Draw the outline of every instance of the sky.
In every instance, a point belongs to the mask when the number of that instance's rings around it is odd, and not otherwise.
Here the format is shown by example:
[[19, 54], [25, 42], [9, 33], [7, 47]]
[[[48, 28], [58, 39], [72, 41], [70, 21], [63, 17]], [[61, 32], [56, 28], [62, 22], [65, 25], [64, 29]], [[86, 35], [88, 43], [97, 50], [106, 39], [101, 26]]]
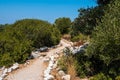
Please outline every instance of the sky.
[[79, 13], [78, 14], [78, 9], [82, 8], [93, 7], [97, 5], [95, 1], [96, 0], [0, 0], [0, 24], [11, 24], [13, 23], [17, 20], [26, 19], [38, 19], [47, 21], [51, 23], [54, 23], [55, 19], [59, 18], [60, 17], [69, 17], [72, 21], [77, 17]]

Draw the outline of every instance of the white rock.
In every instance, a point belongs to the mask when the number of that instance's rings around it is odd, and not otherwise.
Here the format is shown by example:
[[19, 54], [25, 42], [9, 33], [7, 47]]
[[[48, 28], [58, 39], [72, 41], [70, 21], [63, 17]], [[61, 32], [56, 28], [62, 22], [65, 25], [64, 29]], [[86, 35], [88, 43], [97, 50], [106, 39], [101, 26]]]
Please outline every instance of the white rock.
[[57, 58], [60, 56], [57, 54], [55, 54], [54, 57]]
[[44, 72], [44, 76], [45, 75], [50, 73], [50, 70], [45, 70]]
[[6, 74], [8, 70], [9, 69], [5, 68], [2, 73], [5, 74]]
[[50, 56], [51, 61], [54, 61], [54, 56]]
[[4, 78], [8, 75], [5, 73], [0, 76], [2, 78]]
[[70, 75], [64, 75], [66, 76], [62, 76], [62, 80], [70, 80]]
[[57, 68], [58, 61], [57, 60], [55, 64], [54, 62], [53, 69]]
[[1, 78], [0, 76], [0, 80], [3, 80], [2, 76]]
[[12, 66], [11, 68], [14, 70], [18, 68], [18, 66]]
[[16, 63], [12, 65], [15, 66], [13, 65], [20, 66], [18, 65], [20, 64]]
[[45, 73], [44, 78], [46, 78], [50, 75], [48, 74], [46, 74]]
[[37, 50], [36, 52], [32, 52], [31, 55], [34, 57], [32, 58], [36, 58], [40, 57], [40, 54], [38, 54], [39, 52]]
[[46, 76], [44, 79], [45, 80], [47, 80]]
[[52, 67], [48, 66], [47, 69], [48, 70], [52, 70]]
[[61, 70], [57, 73], [61, 76], [65, 76], [65, 75], [64, 71]]
[[45, 80], [54, 80], [54, 76], [50, 75], [48, 75], [48, 76], [43, 79]]
[[17, 63], [13, 64], [13, 66], [11, 68], [14, 70], [18, 68], [19, 68], [19, 64]]
[[51, 67], [53, 66], [54, 61], [50, 61], [48, 66]]
[[9, 68], [7, 72], [10, 72], [8, 73], [12, 72], [12, 68]]
[[42, 56], [38, 57], [41, 59], [44, 57]]
[[30, 62], [29, 61], [26, 62], [29, 66]]
[[57, 68], [57, 64], [54, 64], [53, 67], [53, 69]]
[[43, 59], [44, 62], [49, 62], [50, 59], [48, 58]]

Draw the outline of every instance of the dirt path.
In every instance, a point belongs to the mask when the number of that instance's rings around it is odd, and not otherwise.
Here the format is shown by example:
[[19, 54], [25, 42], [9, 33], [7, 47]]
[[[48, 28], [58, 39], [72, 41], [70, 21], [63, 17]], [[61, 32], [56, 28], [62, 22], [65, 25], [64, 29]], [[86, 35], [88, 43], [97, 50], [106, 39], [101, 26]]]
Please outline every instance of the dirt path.
[[[43, 80], [43, 72], [46, 68], [46, 65], [45, 67], [43, 60], [44, 60], [44, 56], [43, 58], [39, 58], [34, 60], [32, 64], [31, 64], [26, 67], [19, 69], [13, 73], [11, 73], [5, 78], [8, 80]], [[61, 42], [62, 46], [56, 48], [48, 51], [47, 53], [46, 51], [47, 55], [48, 56], [54, 55], [54, 53], [62, 51], [65, 47], [70, 46], [70, 44], [64, 40], [61, 40], [60, 44]]]

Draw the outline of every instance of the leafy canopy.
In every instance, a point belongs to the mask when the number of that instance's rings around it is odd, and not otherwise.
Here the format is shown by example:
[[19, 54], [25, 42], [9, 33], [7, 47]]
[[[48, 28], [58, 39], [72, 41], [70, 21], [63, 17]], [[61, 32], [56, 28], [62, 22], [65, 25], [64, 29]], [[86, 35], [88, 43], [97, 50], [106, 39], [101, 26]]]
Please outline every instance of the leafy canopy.
[[54, 27], [49, 23], [45, 21], [33, 19], [23, 19], [25, 20], [20, 20], [15, 22], [14, 24], [5, 26], [3, 30], [0, 33], [0, 60], [1, 58], [0, 62], [0, 66], [9, 66], [16, 62], [21, 63], [25, 61], [30, 55], [31, 52], [33, 48], [39, 48], [43, 46], [52, 46], [58, 44], [60, 40], [60, 34], [59, 30], [55, 27]]
[[69, 28], [71, 27], [71, 22], [70, 18], [68, 18], [62, 17], [64, 18], [59, 18], [55, 20], [55, 26], [60, 30], [61, 34], [65, 34], [69, 32]]

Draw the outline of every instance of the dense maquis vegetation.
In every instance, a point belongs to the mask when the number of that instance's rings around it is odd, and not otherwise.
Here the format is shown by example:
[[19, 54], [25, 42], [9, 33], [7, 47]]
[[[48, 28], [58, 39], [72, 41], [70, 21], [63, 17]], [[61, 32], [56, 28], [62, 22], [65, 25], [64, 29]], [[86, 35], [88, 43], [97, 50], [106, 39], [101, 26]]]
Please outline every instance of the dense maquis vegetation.
[[109, 2], [113, 0], [96, 0], [99, 5], [103, 5], [101, 6], [111, 3]]
[[[53, 26], [49, 23], [45, 21], [29, 19], [21, 20], [16, 22], [16, 23], [9, 25], [8, 24], [4, 25], [0, 25], [0, 66], [6, 65], [7, 66], [11, 65], [12, 63], [17, 62], [21, 63], [25, 61], [28, 57], [30, 54], [32, 49], [35, 48], [39, 48], [42, 46], [50, 46], [58, 44], [60, 40], [60, 33], [63, 34], [61, 35], [71, 33], [72, 39], [70, 40], [75, 41], [86, 40], [89, 38], [86, 36], [90, 36], [89, 39], [90, 43], [86, 50], [77, 54], [74, 55], [68, 50], [69, 55], [67, 57], [65, 56], [60, 60], [59, 64], [66, 72], [76, 75], [80, 77], [89, 77], [93, 76], [91, 80], [120, 80], [120, 1], [118, 0], [96, 0], [98, 4], [98, 6], [90, 8], [85, 9], [81, 9], [80, 8], [78, 17], [72, 22], [69, 18], [64, 18], [66, 17], [56, 19], [56, 20]], [[72, 75], [73, 79], [75, 78]]]
[[0, 32], [2, 32], [7, 25], [8, 27], [8, 24], [2, 25], [1, 23], [0, 25]]
[[55, 24], [54, 25], [60, 30], [61, 34], [65, 34], [69, 33], [71, 26], [71, 22], [70, 18], [62, 17], [64, 18], [59, 18], [55, 20]]
[[97, 60], [99, 64], [99, 68], [97, 67], [95, 67], [96, 71], [98, 72], [102, 71], [106, 74], [107, 74], [111, 77], [113, 78], [117, 76], [118, 75], [120, 75], [120, 63], [119, 65], [120, 59], [120, 7], [119, 9], [120, 5], [120, 1], [118, 0], [113, 1], [109, 6], [108, 4], [108, 8], [105, 12], [105, 14], [102, 19], [101, 23], [99, 23], [95, 30], [93, 34], [93, 36], [91, 40], [91, 43], [88, 49], [88, 55], [89, 57], [97, 59]]
[[98, 4], [98, 6], [90, 8], [82, 8], [78, 10], [79, 14], [77, 18], [75, 18], [75, 19], [72, 23], [72, 29], [70, 30], [73, 30], [69, 33], [71, 33], [72, 41], [75, 41], [81, 39], [81, 36], [78, 35], [81, 35], [91, 37], [91, 35], [94, 30], [94, 29], [98, 24], [99, 21], [100, 23], [103, 15], [104, 17], [104, 11], [106, 10], [107, 6], [105, 5], [110, 4], [108, 3], [112, 0], [107, 1], [105, 0], [96, 0], [96, 1]]
[[108, 5], [107, 6], [105, 12], [104, 10], [104, 15], [99, 22], [98, 24], [97, 22], [97, 26], [94, 31], [92, 35], [92, 36], [89, 47], [87, 49], [87, 53], [77, 55], [76, 58], [78, 62], [79, 66], [77, 66], [78, 74], [81, 75], [88, 75], [86, 76], [97, 75], [91, 80], [109, 80], [113, 79], [113, 80], [118, 76], [120, 76], [120, 63], [119, 65], [120, 59], [120, 25], [119, 27], [120, 23], [120, 1], [118, 0], [114, 0]]
[[54, 27], [49, 23], [45, 21], [30, 19], [23, 19], [25, 20], [20, 20], [15, 22], [14, 24], [5, 26], [3, 30], [0, 33], [0, 60], [1, 58], [0, 62], [0, 66], [5, 66], [3, 65], [7, 66], [11, 65], [13, 63], [17, 62], [21, 63], [25, 61], [28, 57], [30, 54], [32, 49], [35, 48], [39, 48], [43, 46], [52, 46], [58, 44], [60, 40], [60, 33], [58, 29]]
[[92, 8], [82, 9], [79, 10], [79, 14], [78, 18], [75, 19], [73, 23], [73, 31], [74, 31], [73, 35], [78, 35], [80, 33], [87, 35], [90, 35], [92, 32], [94, 28], [97, 24], [97, 21], [100, 20], [103, 14], [103, 12], [102, 7], [96, 7]]
[[[66, 59], [62, 58], [63, 62], [61, 60], [60, 63], [63, 69], [68, 70], [70, 70], [69, 69], [65, 67], [74, 66], [76, 70], [77, 76], [83, 77], [87, 77], [91, 79], [92, 80], [120, 80], [120, 1], [118, 0], [97, 0], [99, 4], [99, 5], [93, 8], [83, 9], [81, 9], [78, 18], [75, 19], [72, 26], [73, 28], [72, 36], [75, 37], [81, 34], [90, 35], [90, 43], [85, 52], [79, 53], [74, 55], [70, 55], [70, 57], [64, 58]], [[70, 69], [74, 71], [73, 67]], [[73, 63], [72, 65], [69, 63]], [[73, 60], [68, 60], [70, 59], [72, 59]], [[74, 59], [74, 64], [73, 62]], [[67, 63], [62, 63], [65, 62]], [[66, 71], [68, 72], [70, 71]], [[92, 75], [92, 79], [91, 77]], [[68, 64], [67, 62], [68, 61]]]
[[102, 16], [104, 16], [104, 12], [106, 9], [106, 5], [110, 3], [110, 1], [113, 1], [111, 0], [96, 0], [98, 4], [98, 6], [90, 8], [88, 8], [84, 9], [86, 8], [82, 8], [78, 10], [79, 14], [77, 18], [73, 21], [73, 25], [71, 26], [73, 26], [73, 30], [72, 35], [74, 36], [79, 34], [80, 33], [87, 35], [91, 35], [93, 30], [94, 30], [94, 28], [99, 24], [97, 23], [102, 21], [101, 20]]

